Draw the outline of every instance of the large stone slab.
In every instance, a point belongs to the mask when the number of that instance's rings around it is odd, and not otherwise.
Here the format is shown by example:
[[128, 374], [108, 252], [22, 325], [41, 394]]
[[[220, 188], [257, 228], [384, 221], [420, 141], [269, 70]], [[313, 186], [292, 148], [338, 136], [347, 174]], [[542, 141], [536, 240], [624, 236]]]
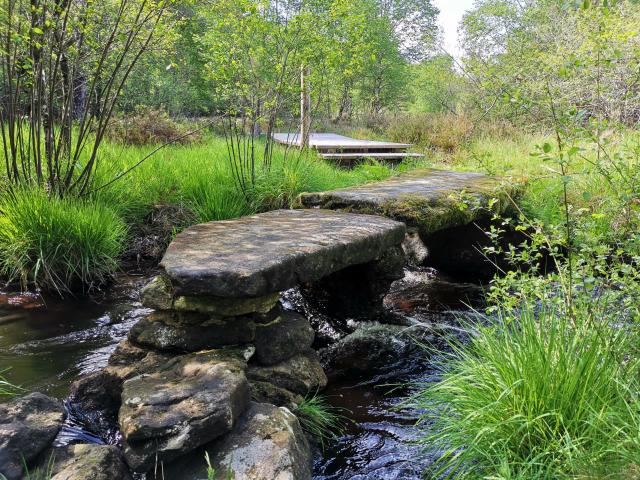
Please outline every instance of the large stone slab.
[[53, 442], [64, 421], [64, 409], [61, 402], [40, 393], [34, 393], [16, 399], [5, 405], [0, 405], [0, 478], [5, 478], [9, 480], [20, 479], [23, 475], [23, 467], [25, 463], [29, 464]]
[[367, 215], [347, 214], [321, 210], [279, 210], [233, 220], [213, 222], [190, 227], [176, 237], [169, 247], [161, 263], [167, 273], [176, 295], [202, 295], [233, 298], [258, 297], [292, 288], [302, 282], [312, 282], [352, 265], [369, 262], [379, 257], [390, 248], [402, 243], [405, 233], [405, 225], [390, 219]]
[[119, 422], [125, 445], [125, 457], [130, 467], [136, 472], [146, 472], [153, 466], [155, 461], [170, 461], [230, 431], [238, 418], [248, 405], [250, 396], [248, 383], [244, 373], [244, 362], [223, 351], [211, 351], [176, 357], [152, 373], [144, 374], [126, 380], [123, 385]]
[[[480, 217], [489, 215], [489, 210], [505, 208], [510, 204], [505, 194], [508, 189], [497, 179], [477, 173], [456, 172], [433, 169], [418, 169], [392, 178], [385, 181], [319, 193], [305, 193], [300, 196], [299, 203], [305, 208], [319, 208], [381, 215], [405, 222], [408, 227], [415, 227], [423, 234], [429, 234], [440, 230], [471, 223]], [[492, 198], [497, 198], [499, 202], [492, 202]]]

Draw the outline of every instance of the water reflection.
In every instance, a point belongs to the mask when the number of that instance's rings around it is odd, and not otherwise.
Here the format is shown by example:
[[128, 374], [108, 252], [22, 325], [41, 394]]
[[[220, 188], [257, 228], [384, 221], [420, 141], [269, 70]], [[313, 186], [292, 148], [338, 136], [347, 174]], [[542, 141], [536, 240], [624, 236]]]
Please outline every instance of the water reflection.
[[21, 386], [28, 391], [39, 391], [63, 399], [67, 394], [70, 383], [81, 375], [95, 371], [105, 365], [109, 356], [119, 341], [123, 339], [133, 324], [148, 311], [142, 308], [137, 299], [137, 292], [146, 279], [139, 277], [126, 277], [122, 276], [108, 294], [98, 299], [72, 299], [42, 298], [35, 296], [11, 296], [0, 293], [0, 370], [9, 369], [4, 375], [13, 383]]

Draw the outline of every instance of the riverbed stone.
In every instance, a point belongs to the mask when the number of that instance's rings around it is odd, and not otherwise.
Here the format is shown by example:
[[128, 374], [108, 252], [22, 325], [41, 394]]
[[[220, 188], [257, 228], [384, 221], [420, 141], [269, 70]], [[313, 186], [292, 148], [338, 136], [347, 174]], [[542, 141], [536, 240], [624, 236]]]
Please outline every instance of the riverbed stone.
[[310, 480], [312, 476], [312, 453], [307, 439], [295, 415], [285, 408], [279, 408], [271, 404], [252, 403], [234, 428], [231, 433], [207, 445], [204, 449], [177, 461], [165, 467], [165, 477], [177, 480], [201, 480], [207, 478], [206, 466], [203, 460], [206, 451], [208, 453], [212, 466], [215, 470], [215, 480], [226, 480], [230, 478], [238, 480]]
[[276, 386], [301, 395], [306, 395], [312, 392], [316, 392], [324, 388], [327, 383], [327, 378], [320, 363], [316, 352], [312, 350], [308, 350], [289, 359], [274, 365], [267, 366], [250, 364], [246, 374], [251, 381], [268, 382]]
[[209, 351], [175, 357], [155, 371], [128, 379], [123, 383], [122, 404], [119, 414], [119, 422], [125, 445], [125, 456], [128, 464], [135, 472], [144, 472], [150, 469], [156, 461], [170, 461], [230, 431], [236, 420], [249, 404], [249, 386], [244, 372], [245, 366], [238, 355], [223, 351]]
[[202, 315], [204, 314], [169, 312], [165, 311], [152, 313], [133, 326], [129, 333], [128, 339], [136, 344], [166, 351], [173, 351], [194, 352], [202, 350], [219, 348], [224, 346], [245, 344], [253, 341], [255, 333], [255, 322], [249, 317], [228, 318]]
[[259, 403], [268, 403], [277, 406], [283, 406], [293, 410], [303, 400], [303, 396], [292, 392], [283, 388], [278, 387], [268, 382], [254, 381], [250, 381], [250, 391], [252, 401]]
[[230, 298], [263, 297], [291, 288], [302, 282], [312, 282], [352, 265], [366, 263], [378, 258], [390, 248], [402, 244], [406, 228], [402, 223], [378, 216], [347, 214], [322, 210], [278, 210], [238, 219], [212, 222], [190, 227], [178, 235], [170, 245], [161, 263], [177, 296], [212, 296]]
[[[52, 451], [50, 457], [54, 463], [51, 480], [128, 480], [132, 478], [121, 451], [117, 447], [109, 445], [83, 444], [78, 444], [56, 448]], [[42, 468], [46, 471], [46, 463]], [[45, 462], [50, 461], [46, 458]]]
[[480, 218], [486, 218], [511, 208], [512, 204], [509, 197], [515, 195], [515, 188], [496, 178], [477, 173], [448, 171], [435, 169], [419, 169], [396, 176], [384, 181], [325, 192], [301, 194], [298, 203], [305, 208], [319, 208], [380, 215], [404, 222], [408, 227], [417, 229], [423, 239], [437, 231], [471, 223]]
[[335, 378], [343, 376], [352, 376], [369, 375], [374, 372], [391, 368], [400, 361], [408, 357], [415, 356], [419, 349], [419, 342], [428, 342], [429, 332], [422, 328], [408, 328], [403, 326], [383, 324], [373, 322], [360, 326], [353, 332], [321, 351], [320, 356], [330, 378]]
[[210, 296], [175, 296], [169, 278], [165, 275], [157, 275], [142, 289], [141, 300], [144, 306], [162, 311], [196, 312], [223, 317], [230, 317], [245, 316], [251, 314], [266, 314], [276, 306], [280, 297], [278, 292], [263, 296], [240, 298], [229, 298]]
[[254, 343], [256, 348], [255, 359], [263, 365], [275, 365], [309, 349], [313, 343], [315, 333], [308, 320], [301, 315], [294, 312], [282, 311], [274, 321], [256, 326]]
[[34, 393], [18, 398], [0, 407], [0, 473], [10, 480], [22, 478], [24, 461], [28, 465], [53, 442], [63, 423], [65, 414], [62, 402], [40, 393]]

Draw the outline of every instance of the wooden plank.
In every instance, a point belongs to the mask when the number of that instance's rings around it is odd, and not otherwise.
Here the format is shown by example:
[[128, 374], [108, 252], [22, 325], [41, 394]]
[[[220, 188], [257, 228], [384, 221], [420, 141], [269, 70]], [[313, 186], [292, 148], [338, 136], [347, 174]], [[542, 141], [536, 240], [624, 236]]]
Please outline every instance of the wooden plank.
[[348, 160], [365, 158], [384, 159], [423, 158], [424, 154], [404, 152], [368, 152], [366, 153], [324, 153], [320, 154], [324, 159], [331, 160]]
[[[309, 147], [321, 150], [333, 149], [338, 150], [355, 149], [362, 150], [367, 149], [398, 150], [410, 148], [412, 144], [364, 140], [360, 140], [340, 135], [328, 133], [311, 133], [309, 139]], [[279, 143], [294, 146], [300, 146], [300, 133], [277, 133], [273, 135], [274, 140]]]

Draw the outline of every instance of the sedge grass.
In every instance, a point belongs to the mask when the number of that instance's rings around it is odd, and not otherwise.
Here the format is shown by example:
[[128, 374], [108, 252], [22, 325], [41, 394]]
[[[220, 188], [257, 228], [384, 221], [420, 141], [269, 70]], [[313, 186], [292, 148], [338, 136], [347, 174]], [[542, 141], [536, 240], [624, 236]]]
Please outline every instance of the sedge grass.
[[640, 416], [638, 359], [626, 356], [631, 341], [626, 330], [610, 328], [606, 318], [593, 318], [586, 307], [578, 311], [574, 322], [554, 311], [529, 305], [521, 310], [512, 324], [500, 317], [493, 327], [480, 326], [468, 345], [453, 345], [453, 353], [444, 357], [441, 382], [426, 386], [413, 398], [412, 403], [426, 412], [420, 421], [427, 431], [422, 441], [425, 447], [441, 454], [431, 474], [436, 478], [564, 479], [577, 478], [622, 478], [640, 463]]
[[339, 436], [343, 433], [347, 419], [344, 415], [342, 410], [332, 406], [328, 402], [325, 397], [316, 394], [305, 398], [298, 404], [295, 413], [298, 418], [303, 429], [319, 441], [322, 448], [324, 448], [326, 442]]
[[72, 199], [51, 198], [37, 187], [6, 192], [0, 196], [0, 276], [21, 283], [25, 287], [30, 284], [62, 292], [73, 287], [89, 288], [106, 280], [118, 266], [118, 258], [123, 250], [126, 237], [126, 226], [118, 215], [109, 208], [98, 203]]

